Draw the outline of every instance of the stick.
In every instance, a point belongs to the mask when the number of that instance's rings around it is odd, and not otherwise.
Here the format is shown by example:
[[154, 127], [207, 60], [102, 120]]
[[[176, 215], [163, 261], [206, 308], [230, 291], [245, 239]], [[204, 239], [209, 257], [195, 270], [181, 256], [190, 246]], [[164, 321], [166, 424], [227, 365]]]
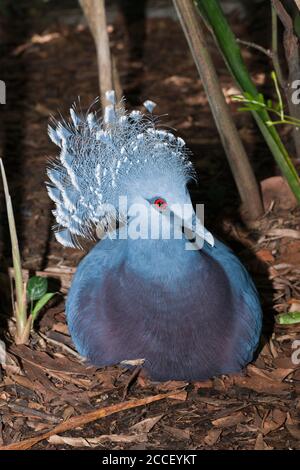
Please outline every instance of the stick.
[[173, 392], [151, 396], [144, 398], [120, 403], [97, 409], [91, 412], [81, 415], [73, 417], [57, 425], [51, 430], [32, 438], [27, 439], [19, 442], [10, 444], [6, 446], [0, 446], [0, 450], [25, 450], [30, 448], [41, 441], [47, 439], [53, 435], [68, 431], [100, 419], [120, 412], [126, 410], [147, 405], [151, 403], [171, 397], [175, 398], [177, 391]]
[[236, 40], [238, 43], [257, 50], [268, 56], [268, 57], [272, 59], [272, 51], [269, 50], [258, 44], [248, 41], [242, 40], [237, 38]]

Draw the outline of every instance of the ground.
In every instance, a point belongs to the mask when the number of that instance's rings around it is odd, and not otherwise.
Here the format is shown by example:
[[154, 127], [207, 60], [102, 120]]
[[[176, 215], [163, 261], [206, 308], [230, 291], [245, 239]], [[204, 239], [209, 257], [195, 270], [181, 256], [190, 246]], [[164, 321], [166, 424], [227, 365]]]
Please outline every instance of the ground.
[[[84, 253], [59, 246], [52, 234], [52, 207], [44, 186], [47, 161], [57, 151], [46, 135], [49, 116], [66, 115], [71, 104], [80, 96], [82, 109], [86, 110], [98, 93], [96, 57], [92, 39], [77, 4], [71, 1], [29, 6], [24, 0], [14, 12], [13, 23], [6, 10], [1, 19], [0, 39], [5, 52], [0, 59], [2, 79], [7, 84], [7, 104], [1, 107], [0, 151], [4, 159], [15, 211], [24, 268], [32, 272], [40, 271], [60, 281], [60, 293], [43, 313], [28, 346], [13, 346], [7, 328], [13, 334], [14, 323], [5, 319], [5, 302], [1, 307], [3, 334], [8, 346], [7, 365], [0, 370], [0, 445], [19, 445], [21, 441], [50, 432], [45, 436], [21, 445], [38, 449], [93, 448], [104, 449], [299, 449], [300, 369], [291, 359], [293, 343], [300, 335], [300, 325], [274, 326], [274, 314], [300, 308], [300, 268], [299, 209], [289, 210], [272, 197], [268, 200], [265, 216], [249, 229], [243, 224], [238, 195], [211, 115], [206, 97], [179, 25], [168, 1], [151, 2], [151, 16], [147, 18], [144, 50], [129, 50], [129, 40], [123, 20], [116, 6], [109, 11], [110, 37], [128, 107], [139, 106], [147, 98], [158, 102], [157, 113], [188, 142], [199, 177], [199, 185], [191, 188], [194, 201], [205, 203], [206, 225], [232, 247], [251, 272], [261, 295], [264, 314], [264, 332], [258, 357], [241, 375], [213, 378], [208, 381], [189, 384], [177, 382], [153, 383], [137, 368], [134, 372], [117, 367], [101, 369], [86, 366], [75, 352], [68, 333], [64, 313], [64, 301], [75, 267]], [[279, 174], [250, 117], [229, 104], [259, 181]], [[256, 51], [245, 49], [244, 54], [255, 80], [264, 91], [271, 92], [267, 60]], [[242, 22], [233, 14], [231, 20], [238, 35], [247, 40], [250, 29], [257, 41], [266, 42], [265, 24], [254, 18], [252, 22]], [[209, 40], [224, 92], [227, 96], [235, 89], [220, 57]], [[6, 224], [1, 222], [1, 271], [11, 266], [9, 239]], [[7, 295], [6, 276], [1, 274], [1, 298]], [[143, 33], [139, 22], [131, 31], [142, 40]], [[290, 150], [290, 130], [280, 130]], [[92, 418], [90, 413], [99, 408], [106, 411]], [[6, 220], [5, 207], [2, 203], [1, 221]]]

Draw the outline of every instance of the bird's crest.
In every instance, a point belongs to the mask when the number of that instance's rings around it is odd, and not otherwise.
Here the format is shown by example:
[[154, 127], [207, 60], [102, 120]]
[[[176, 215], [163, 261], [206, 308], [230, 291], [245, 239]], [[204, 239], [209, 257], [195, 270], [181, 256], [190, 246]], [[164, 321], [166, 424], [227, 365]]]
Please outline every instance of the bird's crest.
[[139, 178], [147, 168], [150, 172], [154, 167], [162, 172], [174, 170], [187, 180], [193, 175], [193, 169], [183, 140], [164, 130], [156, 128], [158, 120], [152, 112], [156, 104], [149, 100], [143, 103], [148, 113], [144, 114], [139, 111], [126, 112], [122, 100], [119, 104], [115, 104], [115, 92], [108, 91], [105, 96], [111, 104], [106, 107], [103, 119], [98, 119], [96, 113], [91, 112], [84, 116], [76, 114], [74, 107], [70, 109], [71, 122], [56, 122], [55, 127], [49, 126], [49, 136], [54, 143], [61, 148], [60, 154], [51, 164], [47, 171], [50, 180], [47, 184], [48, 195], [57, 204], [54, 213], [57, 223], [55, 234], [58, 241], [65, 246], [80, 247], [78, 238], [95, 239], [95, 228], [100, 225], [106, 226], [112, 216], [110, 208], [116, 204], [118, 196], [123, 195], [128, 178]]

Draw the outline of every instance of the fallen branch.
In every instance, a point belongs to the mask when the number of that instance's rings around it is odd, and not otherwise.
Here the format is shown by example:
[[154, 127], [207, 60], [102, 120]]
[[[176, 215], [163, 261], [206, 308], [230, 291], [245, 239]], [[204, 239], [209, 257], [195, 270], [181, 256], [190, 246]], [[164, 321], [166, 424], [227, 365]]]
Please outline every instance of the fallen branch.
[[52, 436], [77, 428], [97, 420], [120, 412], [126, 410], [147, 405], [154, 402], [173, 397], [176, 398], [176, 394], [182, 392], [180, 391], [173, 391], [169, 393], [155, 395], [144, 398], [120, 403], [95, 410], [85, 414], [73, 417], [57, 425], [51, 430], [37, 436], [4, 446], [0, 446], [0, 450], [27, 450], [43, 440], [48, 439]]

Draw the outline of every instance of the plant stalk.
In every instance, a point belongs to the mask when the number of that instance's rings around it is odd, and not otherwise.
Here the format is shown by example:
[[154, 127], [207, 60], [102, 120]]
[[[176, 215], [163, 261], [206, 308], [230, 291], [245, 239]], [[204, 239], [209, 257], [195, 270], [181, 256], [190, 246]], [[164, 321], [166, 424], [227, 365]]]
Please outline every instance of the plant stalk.
[[98, 65], [99, 84], [101, 97], [102, 108], [103, 110], [108, 103], [105, 96], [106, 91], [115, 90], [117, 96], [117, 100], [120, 100], [122, 96], [122, 91], [114, 57], [111, 54], [109, 42], [109, 36], [107, 30], [107, 26], [105, 6], [105, 0], [78, 0], [84, 12], [94, 40], [96, 48]]
[[15, 311], [17, 331], [17, 338], [21, 338], [25, 329], [27, 320], [26, 309], [26, 291], [22, 273], [21, 260], [17, 235], [14, 216], [13, 209], [4, 167], [1, 157], [0, 160], [0, 165], [5, 197], [11, 242], [12, 254], [15, 277], [16, 301], [16, 306]]
[[263, 213], [263, 208], [259, 190], [256, 180], [243, 145], [230, 113], [221, 88], [217, 74], [208, 50], [204, 32], [195, 8], [192, 1], [187, 1], [173, 0], [175, 7], [191, 51], [208, 98], [212, 113], [222, 141], [242, 202], [247, 213], [248, 218], [254, 220], [260, 217]]

